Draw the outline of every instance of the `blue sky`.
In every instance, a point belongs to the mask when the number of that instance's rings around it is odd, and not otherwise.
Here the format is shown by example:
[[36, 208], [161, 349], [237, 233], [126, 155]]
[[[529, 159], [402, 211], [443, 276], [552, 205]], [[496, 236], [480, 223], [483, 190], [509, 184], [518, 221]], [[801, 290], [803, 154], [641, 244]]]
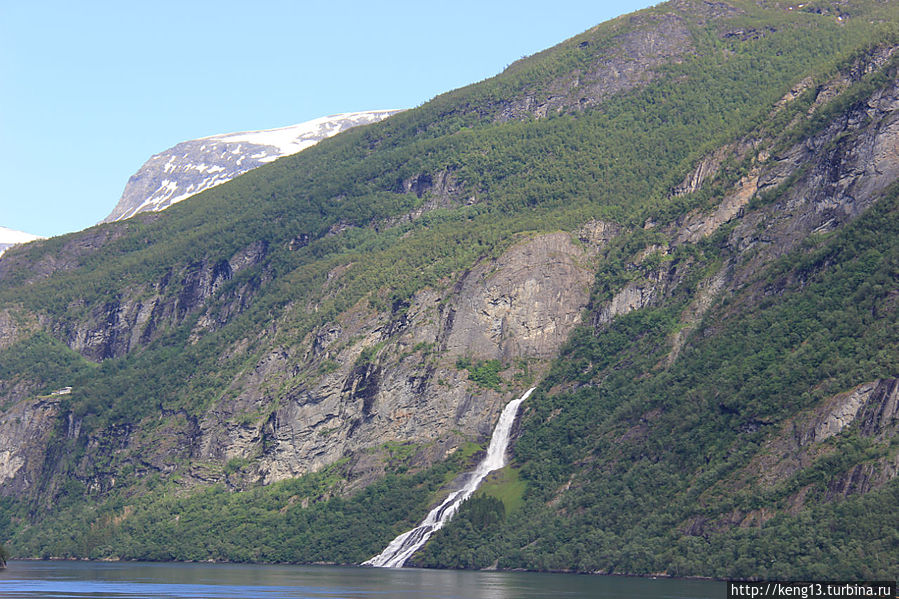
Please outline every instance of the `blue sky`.
[[104, 218], [116, 203], [127, 180], [151, 155], [185, 140], [226, 132], [280, 127], [339, 112], [414, 107], [446, 91], [490, 77], [515, 60], [544, 49], [612, 17], [657, 3], [645, 0], [592, 1], [578, 0], [387, 1], [383, 2], [259, 0], [255, 2], [221, 0], [85, 1], [0, 0], [0, 226], [48, 236], [84, 229]]

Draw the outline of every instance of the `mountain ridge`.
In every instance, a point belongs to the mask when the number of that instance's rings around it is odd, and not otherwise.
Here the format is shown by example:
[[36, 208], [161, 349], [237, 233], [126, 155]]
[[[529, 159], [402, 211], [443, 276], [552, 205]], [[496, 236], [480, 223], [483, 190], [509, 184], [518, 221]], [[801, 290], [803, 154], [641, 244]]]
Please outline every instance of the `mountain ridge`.
[[145, 211], [158, 211], [277, 159], [303, 150], [326, 138], [356, 126], [372, 123], [402, 111], [398, 110], [376, 110], [359, 112], [343, 113], [322, 117], [291, 126], [262, 130], [219, 134], [178, 143], [173, 147], [152, 156], [129, 180], [118, 203], [102, 222], [110, 222], [126, 219]]

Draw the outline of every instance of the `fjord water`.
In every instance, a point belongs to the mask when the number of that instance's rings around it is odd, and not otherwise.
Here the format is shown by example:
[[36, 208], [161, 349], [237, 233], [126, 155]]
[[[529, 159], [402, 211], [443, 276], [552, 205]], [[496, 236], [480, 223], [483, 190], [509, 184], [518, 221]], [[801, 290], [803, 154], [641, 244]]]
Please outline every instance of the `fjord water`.
[[719, 599], [725, 595], [725, 586], [722, 582], [509, 572], [491, 572], [315, 566], [265, 566], [261, 565], [42, 561], [30, 562], [12, 561], [7, 570], [0, 571], [0, 596], [7, 598], [84, 598], [147, 599], [169, 598], [320, 599], [535, 599], [549, 597], [556, 599], [595, 598], [662, 599]]
[[520, 398], [510, 401], [503, 409], [492, 434], [486, 454], [474, 471], [469, 474], [462, 488], [449, 494], [441, 504], [432, 509], [420, 525], [398, 536], [379, 554], [363, 564], [377, 567], [400, 568], [417, 551], [426, 543], [430, 536], [450, 520], [460, 506], [476, 489], [489, 473], [505, 466], [505, 455], [514, 422], [521, 404], [528, 398], [535, 388], [530, 388]]

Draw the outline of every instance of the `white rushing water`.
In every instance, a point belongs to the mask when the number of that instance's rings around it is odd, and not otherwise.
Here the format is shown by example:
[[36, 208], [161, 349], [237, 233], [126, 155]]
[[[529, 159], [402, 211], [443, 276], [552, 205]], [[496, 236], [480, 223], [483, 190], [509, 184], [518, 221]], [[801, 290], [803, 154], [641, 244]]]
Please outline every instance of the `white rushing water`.
[[505, 465], [505, 455], [513, 424], [521, 404], [535, 390], [531, 387], [521, 397], [508, 403], [503, 410], [495, 427], [485, 456], [460, 490], [455, 491], [429, 513], [419, 526], [398, 536], [378, 555], [362, 564], [378, 567], [399, 568], [419, 549], [426, 543], [430, 536], [448, 522], [456, 512], [463, 501], [470, 497], [487, 475]]

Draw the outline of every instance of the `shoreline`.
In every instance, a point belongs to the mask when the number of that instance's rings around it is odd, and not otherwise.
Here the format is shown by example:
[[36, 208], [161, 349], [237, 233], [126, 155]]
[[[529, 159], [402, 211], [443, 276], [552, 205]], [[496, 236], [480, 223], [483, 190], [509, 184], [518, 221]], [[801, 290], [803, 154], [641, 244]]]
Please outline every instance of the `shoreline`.
[[[14, 557], [7, 561], [14, 562], [86, 562], [90, 563], [155, 564], [235, 565], [246, 566], [313, 566], [367, 569], [373, 567], [360, 564], [331, 562], [242, 562], [222, 560], [151, 560], [143, 559], [68, 557], [51, 556], [47, 558], [27, 557]], [[669, 580], [715, 582], [726, 582], [728, 579], [705, 576], [675, 576], [664, 573], [644, 574], [620, 573], [585, 572], [566, 570], [532, 570], [520, 568], [507, 569], [495, 568], [474, 569], [458, 568], [438, 568], [412, 566], [400, 568], [381, 568], [386, 570], [445, 571], [483, 573], [491, 572], [504, 573], [559, 574], [581, 576], [591, 576], [621, 578], [633, 578], [653, 580], [660, 579]]]

